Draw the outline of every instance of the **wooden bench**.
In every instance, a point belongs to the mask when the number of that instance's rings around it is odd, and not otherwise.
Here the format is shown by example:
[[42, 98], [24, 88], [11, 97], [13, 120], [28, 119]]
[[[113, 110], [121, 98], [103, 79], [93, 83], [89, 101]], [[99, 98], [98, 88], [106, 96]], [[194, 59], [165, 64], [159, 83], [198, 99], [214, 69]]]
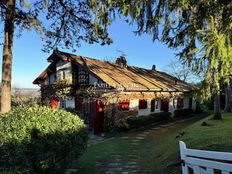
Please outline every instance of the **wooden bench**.
[[190, 149], [186, 148], [186, 146], [184, 142], [180, 141], [179, 143], [181, 159], [182, 163], [182, 174], [189, 174], [190, 170], [192, 170], [194, 174], [214, 174], [215, 171], [221, 171], [221, 174], [230, 174], [231, 171], [232, 173], [232, 153], [223, 152], [209, 151]]

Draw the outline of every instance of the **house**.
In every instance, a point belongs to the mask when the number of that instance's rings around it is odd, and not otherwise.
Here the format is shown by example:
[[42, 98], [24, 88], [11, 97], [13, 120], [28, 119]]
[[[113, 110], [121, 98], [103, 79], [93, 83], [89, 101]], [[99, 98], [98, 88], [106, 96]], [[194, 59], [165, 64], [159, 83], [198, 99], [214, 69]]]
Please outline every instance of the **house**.
[[[120, 119], [129, 115], [137, 116], [144, 115], [148, 115], [154, 112], [174, 112], [174, 110], [184, 108], [195, 109], [195, 104], [192, 98], [192, 93], [193, 87], [189, 84], [179, 80], [175, 77], [171, 76], [164, 72], [157, 71], [154, 64], [151, 69], [146, 69], [128, 65], [125, 57], [121, 56], [114, 62], [104, 61], [63, 52], [55, 50], [47, 59], [50, 64], [32, 83], [41, 86], [41, 92], [42, 100], [48, 98], [52, 107], [64, 109], [67, 108], [71, 108], [79, 112], [80, 115], [96, 129], [96, 132], [101, 132], [102, 128], [97, 127], [103, 123], [105, 110], [112, 110], [106, 106], [113, 103], [116, 108], [116, 119]], [[58, 97], [55, 95], [45, 97], [44, 90], [46, 86], [50, 86], [54, 84], [58, 81], [66, 80], [69, 79], [73, 93], [67, 97]], [[82, 93], [88, 91], [90, 88], [95, 90], [98, 95], [82, 95]]]

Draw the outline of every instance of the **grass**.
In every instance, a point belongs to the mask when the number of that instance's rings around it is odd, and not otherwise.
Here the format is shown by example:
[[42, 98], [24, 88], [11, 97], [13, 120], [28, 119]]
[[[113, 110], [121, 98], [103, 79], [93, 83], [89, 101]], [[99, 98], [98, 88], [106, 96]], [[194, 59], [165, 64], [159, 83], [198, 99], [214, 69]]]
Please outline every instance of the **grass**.
[[[122, 156], [122, 162], [126, 164], [128, 160], [128, 154], [134, 154], [138, 156], [137, 164], [139, 165], [139, 168], [142, 173], [173, 173], [177, 174], [180, 173], [180, 167], [169, 166], [178, 162], [179, 162], [179, 149], [178, 142], [181, 140], [185, 142], [188, 148], [194, 148], [206, 150], [212, 150], [232, 152], [232, 113], [223, 113], [223, 120], [211, 120], [212, 116], [199, 120], [199, 118], [172, 126], [167, 128], [162, 128], [161, 130], [150, 133], [145, 139], [140, 141], [139, 146], [131, 146], [131, 140], [135, 139], [140, 132], [129, 132], [100, 144], [92, 146], [85, 152], [79, 160], [74, 163], [74, 167], [79, 169], [78, 173], [85, 174], [104, 173], [97, 167], [95, 167], [95, 162], [98, 161], [102, 162], [106, 165], [115, 159], [110, 156], [116, 154]], [[202, 122], [206, 122], [207, 126], [202, 126]], [[120, 136], [128, 137], [128, 139], [124, 139]]]

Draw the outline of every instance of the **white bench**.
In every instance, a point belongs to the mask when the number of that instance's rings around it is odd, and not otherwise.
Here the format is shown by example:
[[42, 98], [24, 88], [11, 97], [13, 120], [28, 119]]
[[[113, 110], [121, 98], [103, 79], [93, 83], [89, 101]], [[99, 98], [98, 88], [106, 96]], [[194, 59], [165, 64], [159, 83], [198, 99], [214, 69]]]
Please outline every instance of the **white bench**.
[[191, 149], [186, 148], [186, 146], [184, 142], [180, 141], [179, 143], [181, 159], [182, 163], [182, 174], [189, 174], [190, 167], [192, 169], [194, 174], [214, 174], [215, 170], [214, 169], [221, 171], [222, 174], [230, 174], [231, 171], [232, 173], [232, 153], [222, 152], [211, 151], [207, 151]]

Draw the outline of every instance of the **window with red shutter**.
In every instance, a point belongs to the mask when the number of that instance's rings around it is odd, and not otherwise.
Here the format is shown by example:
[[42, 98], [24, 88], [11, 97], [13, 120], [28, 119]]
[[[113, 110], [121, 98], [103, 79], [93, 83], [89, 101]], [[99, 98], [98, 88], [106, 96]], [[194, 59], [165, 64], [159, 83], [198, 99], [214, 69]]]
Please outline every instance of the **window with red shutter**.
[[143, 100], [139, 100], [139, 109], [146, 109], [147, 107], [147, 100], [141, 99]]
[[120, 101], [119, 102], [119, 109], [124, 110], [128, 110], [131, 108], [129, 107], [130, 101], [128, 100], [122, 100]]

